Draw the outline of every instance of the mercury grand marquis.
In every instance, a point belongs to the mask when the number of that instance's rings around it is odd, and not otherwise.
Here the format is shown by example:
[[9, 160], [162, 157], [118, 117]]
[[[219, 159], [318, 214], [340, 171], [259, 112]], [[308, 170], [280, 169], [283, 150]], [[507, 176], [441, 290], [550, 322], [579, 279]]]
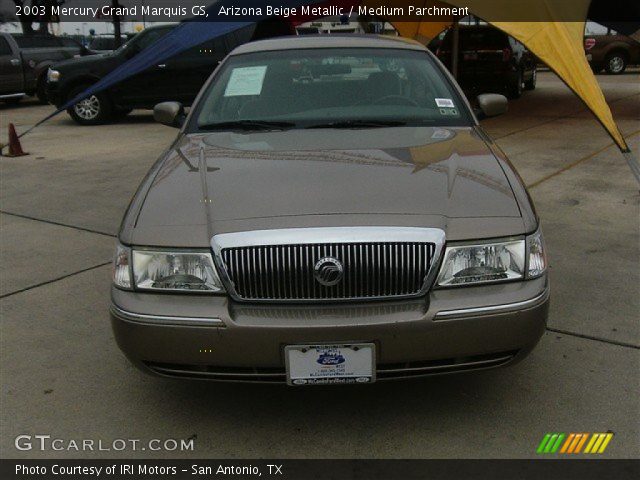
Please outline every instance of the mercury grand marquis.
[[117, 344], [135, 365], [156, 375], [200, 379], [288, 383], [292, 385], [367, 383], [382, 380], [493, 368], [515, 363], [532, 350], [543, 333], [547, 319], [549, 290], [546, 258], [539, 220], [523, 183], [505, 155], [480, 127], [478, 118], [505, 113], [508, 104], [502, 95], [480, 94], [475, 111], [440, 62], [421, 44], [396, 38], [323, 36], [270, 39], [238, 46], [215, 70], [187, 115], [180, 103], [168, 102], [155, 106], [155, 120], [180, 129], [178, 136], [151, 169], [134, 196], [122, 222], [114, 261], [111, 316]]

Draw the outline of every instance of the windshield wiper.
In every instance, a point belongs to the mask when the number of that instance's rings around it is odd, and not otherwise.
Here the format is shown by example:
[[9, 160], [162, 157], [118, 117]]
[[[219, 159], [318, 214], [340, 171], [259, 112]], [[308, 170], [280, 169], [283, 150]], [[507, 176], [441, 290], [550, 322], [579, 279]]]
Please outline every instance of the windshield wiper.
[[281, 121], [272, 121], [250, 120], [235, 120], [237, 121], [232, 121], [213, 123], [203, 125], [199, 125], [199, 128], [203, 130], [248, 130], [246, 131], [255, 130], [283, 130], [295, 127], [296, 123]]
[[389, 120], [390, 121], [380, 120], [347, 120], [343, 121], [338, 121], [311, 125], [305, 128], [313, 129], [316, 128], [332, 128], [339, 129], [362, 128], [378, 128], [400, 126], [406, 125], [406, 122]]

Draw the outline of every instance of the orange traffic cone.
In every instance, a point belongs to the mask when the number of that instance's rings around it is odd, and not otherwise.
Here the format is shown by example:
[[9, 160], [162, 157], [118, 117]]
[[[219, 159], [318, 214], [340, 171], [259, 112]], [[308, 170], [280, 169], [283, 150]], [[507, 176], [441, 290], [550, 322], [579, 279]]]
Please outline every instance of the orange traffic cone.
[[8, 156], [12, 157], [28, 155], [23, 150], [18, 136], [15, 127], [13, 123], [9, 123], [8, 131], [9, 141], [9, 145], [8, 143], [9, 149]]

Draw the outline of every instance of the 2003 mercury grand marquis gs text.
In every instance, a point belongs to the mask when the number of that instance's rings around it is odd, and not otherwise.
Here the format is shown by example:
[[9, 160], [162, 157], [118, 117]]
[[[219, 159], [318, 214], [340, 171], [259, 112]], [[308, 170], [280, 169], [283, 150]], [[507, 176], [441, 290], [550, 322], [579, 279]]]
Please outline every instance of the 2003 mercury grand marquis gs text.
[[[537, 217], [525, 188], [505, 156], [483, 132], [458, 87], [435, 57], [419, 44], [395, 38], [325, 36], [272, 39], [239, 46], [214, 72], [186, 118], [180, 103], [159, 104], [153, 113], [158, 121], [181, 128], [179, 136], [146, 176], [132, 201], [121, 226], [114, 267], [111, 316], [119, 348], [140, 368], [160, 375], [203, 379], [284, 382], [294, 385], [351, 383], [489, 368], [510, 364], [525, 356], [537, 344], [546, 324], [549, 292], [544, 247]], [[495, 115], [506, 111], [506, 99], [498, 94], [478, 96], [480, 114]]]

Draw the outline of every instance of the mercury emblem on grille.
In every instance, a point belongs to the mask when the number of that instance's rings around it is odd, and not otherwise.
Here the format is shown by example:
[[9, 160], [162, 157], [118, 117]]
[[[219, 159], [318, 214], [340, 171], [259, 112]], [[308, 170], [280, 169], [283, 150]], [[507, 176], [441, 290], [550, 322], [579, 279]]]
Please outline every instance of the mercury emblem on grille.
[[326, 257], [317, 261], [314, 267], [314, 277], [321, 285], [328, 286], [333, 286], [337, 284], [342, 280], [344, 273], [343, 265], [340, 261], [332, 257]]

